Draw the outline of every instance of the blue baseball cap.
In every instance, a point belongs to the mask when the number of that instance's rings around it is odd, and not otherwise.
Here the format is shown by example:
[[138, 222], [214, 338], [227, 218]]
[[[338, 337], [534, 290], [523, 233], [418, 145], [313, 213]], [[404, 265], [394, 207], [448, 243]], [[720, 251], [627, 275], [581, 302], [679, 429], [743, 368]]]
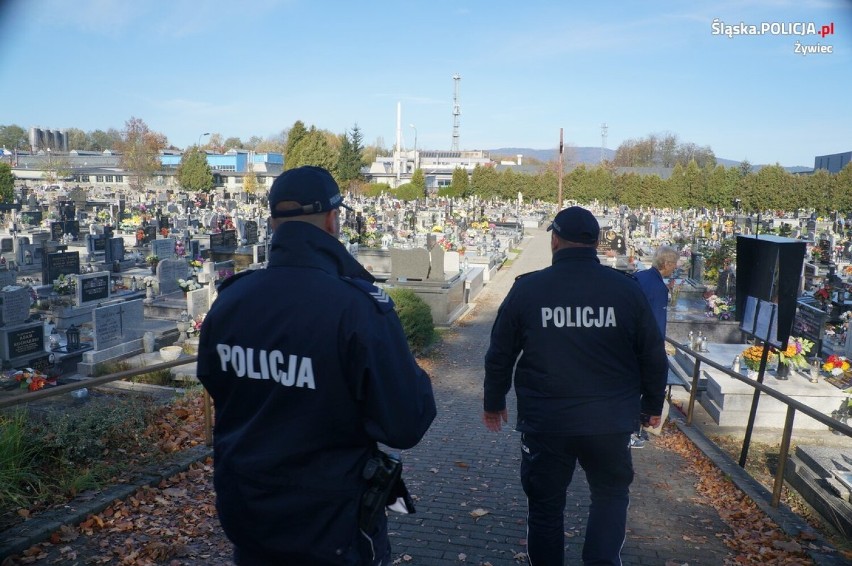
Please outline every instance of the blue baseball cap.
[[573, 206], [560, 211], [547, 229], [548, 231], [552, 230], [561, 238], [568, 241], [585, 244], [597, 244], [600, 233], [600, 228], [596, 219], [589, 210], [577, 206]]
[[[269, 197], [270, 210], [272, 218], [290, 217], [327, 212], [341, 206], [349, 210], [353, 210], [344, 204], [338, 185], [332, 176], [326, 169], [315, 166], [303, 166], [286, 171], [277, 177], [270, 188]], [[278, 204], [285, 201], [298, 202], [302, 207], [285, 211], [275, 209]]]

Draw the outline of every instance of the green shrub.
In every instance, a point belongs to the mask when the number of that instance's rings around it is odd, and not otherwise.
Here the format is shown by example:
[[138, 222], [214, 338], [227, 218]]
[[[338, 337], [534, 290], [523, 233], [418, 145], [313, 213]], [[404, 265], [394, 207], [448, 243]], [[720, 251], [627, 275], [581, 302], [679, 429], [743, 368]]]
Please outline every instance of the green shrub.
[[433, 342], [435, 334], [434, 324], [430, 307], [410, 289], [393, 288], [387, 291], [395, 303], [395, 309], [400, 319], [411, 351], [415, 353], [419, 353]]
[[141, 397], [127, 398], [99, 398], [76, 408], [70, 414], [50, 412], [44, 416], [42, 439], [46, 447], [52, 450], [63, 463], [83, 464], [100, 456], [105, 450], [115, 448], [124, 448], [137, 445], [141, 434], [145, 430], [150, 413]]

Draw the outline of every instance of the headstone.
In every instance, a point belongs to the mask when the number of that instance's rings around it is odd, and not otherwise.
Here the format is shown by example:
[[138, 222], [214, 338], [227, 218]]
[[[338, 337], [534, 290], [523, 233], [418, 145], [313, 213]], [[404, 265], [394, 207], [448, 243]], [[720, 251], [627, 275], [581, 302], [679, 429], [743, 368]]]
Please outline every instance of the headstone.
[[814, 345], [811, 351], [811, 355], [816, 356], [821, 356], [822, 345], [824, 338], [824, 330], [828, 315], [822, 310], [799, 302], [793, 324], [791, 334], [797, 336], [813, 341]]
[[5, 362], [12, 360], [34, 355], [39, 354], [44, 352], [44, 329], [42, 321], [21, 324], [14, 326], [7, 326], [0, 328], [0, 357]]
[[87, 249], [88, 253], [92, 254], [97, 253], [106, 253], [107, 240], [104, 236], [100, 235], [92, 236], [94, 235], [86, 235]]
[[187, 313], [193, 318], [207, 313], [210, 305], [209, 300], [209, 290], [202, 287], [202, 288], [190, 291], [187, 294]]
[[154, 239], [151, 243], [152, 254], [158, 257], [161, 261], [165, 259], [170, 259], [175, 257], [175, 244], [176, 240], [173, 238]]
[[8, 270], [4, 269], [0, 271], [0, 289], [9, 285], [16, 285], [16, 277], [15, 272]]
[[258, 225], [256, 221], [251, 220], [244, 222], [245, 237], [246, 241], [246, 245], [252, 245], [258, 243]]
[[117, 237], [108, 239], [105, 254], [105, 262], [110, 264], [114, 261], [123, 261], [125, 256], [125, 248], [124, 239], [120, 237]]
[[143, 231], [144, 233], [143, 239], [143, 243], [146, 244], [150, 243], [156, 240], [157, 236], [157, 230], [156, 226], [149, 225], [144, 227]]
[[428, 279], [430, 268], [430, 258], [429, 253], [425, 248], [403, 249], [393, 248], [390, 250], [391, 262], [391, 279], [422, 281]]
[[52, 222], [50, 225], [50, 239], [54, 241], [60, 241], [64, 234], [64, 223], [60, 222]]
[[0, 291], [0, 301], [2, 301], [2, 319], [0, 323], [5, 326], [18, 324], [27, 320], [30, 315], [30, 308], [31, 300], [29, 288], [18, 288], [7, 291]]
[[223, 238], [223, 242], [222, 247], [226, 249], [236, 249], [238, 245], [236, 230], [225, 230], [222, 232]]
[[91, 303], [95, 303], [109, 299], [110, 295], [111, 281], [111, 276], [109, 272], [104, 271], [94, 273], [76, 276], [77, 281], [76, 290], [77, 305], [80, 306]]
[[187, 262], [183, 259], [167, 259], [159, 262], [157, 266], [157, 275], [159, 283], [160, 294], [169, 294], [180, 290], [178, 283], [178, 279], [187, 279], [189, 272], [189, 268]]
[[95, 350], [101, 350], [141, 337], [144, 315], [143, 299], [138, 299], [97, 308], [92, 311], [93, 319], [93, 345]]
[[224, 235], [221, 231], [217, 233], [211, 233], [209, 236], [210, 241], [209, 242], [209, 247], [212, 249], [222, 248], [224, 245]]
[[80, 261], [79, 252], [60, 252], [56, 253], [49, 253], [44, 256], [42, 263], [42, 280], [43, 284], [50, 284], [61, 275], [74, 275], [80, 273]]
[[13, 239], [11, 237], [8, 237], [0, 239], [0, 252], [5, 253], [13, 251], [14, 247]]
[[444, 271], [445, 267], [445, 250], [440, 246], [435, 245], [430, 252], [430, 270], [427, 279], [430, 280], [444, 281], [445, 279]]

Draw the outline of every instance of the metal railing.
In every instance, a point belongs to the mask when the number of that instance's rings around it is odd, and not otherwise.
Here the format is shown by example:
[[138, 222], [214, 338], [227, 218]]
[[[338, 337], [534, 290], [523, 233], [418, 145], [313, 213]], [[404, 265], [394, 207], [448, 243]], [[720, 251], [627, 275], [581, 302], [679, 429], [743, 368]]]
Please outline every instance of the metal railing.
[[693, 357], [694, 361], [686, 419], [687, 426], [692, 426], [693, 416], [702, 362], [715, 369], [754, 388], [754, 393], [751, 411], [744, 438], [739, 463], [740, 467], [745, 468], [748, 451], [760, 394], [764, 393], [786, 405], [787, 411], [779, 451], [778, 467], [775, 474], [772, 495], [770, 503], [772, 507], [778, 507], [780, 500], [793, 429], [794, 418], [798, 411], [836, 431], [848, 437], [852, 437], [852, 427], [813, 408], [762, 383], [766, 362], [766, 355], [762, 361], [757, 380], [749, 378], [715, 362], [698, 352], [666, 336], [666, 341], [679, 350]]
[[[198, 357], [194, 355], [179, 358], [175, 360], [126, 370], [102, 376], [84, 379], [74, 382], [45, 388], [37, 391], [24, 393], [0, 398], [0, 409], [36, 402], [51, 397], [61, 395], [85, 388], [94, 387], [115, 381], [196, 362]], [[212, 412], [209, 394], [204, 389], [203, 396], [204, 426], [205, 442], [207, 446], [212, 446]]]

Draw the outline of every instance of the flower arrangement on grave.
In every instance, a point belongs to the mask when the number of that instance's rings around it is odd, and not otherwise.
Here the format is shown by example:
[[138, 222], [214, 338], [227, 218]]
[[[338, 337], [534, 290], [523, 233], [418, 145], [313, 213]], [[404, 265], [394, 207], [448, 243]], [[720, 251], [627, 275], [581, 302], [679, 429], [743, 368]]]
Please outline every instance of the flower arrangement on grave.
[[178, 279], [177, 281], [178, 285], [183, 292], [186, 293], [190, 291], [196, 290], [201, 288], [201, 286], [194, 277], [186, 280], [184, 279]]
[[200, 314], [195, 317], [191, 322], [188, 332], [192, 334], [199, 334], [206, 314]]
[[827, 286], [823, 286], [815, 292], [813, 296], [823, 305], [827, 303], [830, 299], [831, 293], [831, 289]]
[[[742, 362], [749, 370], [758, 371], [760, 366], [761, 357], [764, 349], [762, 345], [753, 345], [743, 351], [741, 355]], [[767, 360], [767, 365], [776, 360], [778, 355], [770, 351]]]
[[174, 251], [176, 256], [179, 257], [185, 257], [186, 253], [185, 247], [182, 241], [176, 241]]
[[152, 255], [148, 255], [145, 259], [146, 264], [153, 267], [157, 265], [159, 262], [159, 257], [155, 255], [151, 254]]
[[190, 267], [196, 270], [200, 270], [203, 266], [203, 261], [201, 257], [190, 260], [188, 263]]
[[822, 369], [833, 376], [841, 375], [850, 369], [850, 364], [847, 357], [831, 354], [822, 365]]
[[143, 285], [146, 287], [153, 287], [156, 282], [157, 282], [157, 278], [153, 276], [145, 276], [143, 279]]
[[814, 344], [813, 342], [804, 338], [791, 336], [788, 340], [788, 345], [786, 349], [778, 353], [780, 364], [789, 365], [796, 368], [807, 368], [809, 364], [807, 359], [807, 355], [811, 350]]
[[31, 368], [24, 368], [23, 370], [19, 370], [8, 374], [8, 378], [13, 379], [20, 384], [20, 388], [29, 390], [30, 391], [37, 391], [43, 389], [51, 380], [48, 376]]
[[234, 275], [234, 271], [230, 269], [222, 269], [217, 272], [217, 278], [221, 281], [226, 279]]
[[735, 306], [730, 298], [724, 298], [713, 294], [705, 299], [707, 308], [706, 317], [715, 317], [719, 320], [730, 320], [733, 316], [735, 310]]
[[53, 281], [53, 289], [57, 294], [67, 296], [76, 294], [76, 280], [72, 277], [67, 277], [63, 274], [61, 274], [58, 279]]

